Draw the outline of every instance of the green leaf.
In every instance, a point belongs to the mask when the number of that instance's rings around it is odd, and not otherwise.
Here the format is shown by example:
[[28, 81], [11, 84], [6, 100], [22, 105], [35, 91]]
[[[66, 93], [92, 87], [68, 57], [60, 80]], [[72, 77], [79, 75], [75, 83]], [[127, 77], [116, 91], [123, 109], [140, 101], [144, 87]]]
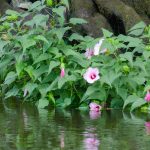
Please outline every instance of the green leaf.
[[60, 62], [55, 61], [51, 61], [49, 67], [48, 74], [50, 74], [52, 70], [53, 69], [61, 64], [60, 63]]
[[102, 75], [101, 80], [102, 83], [107, 83], [107, 84], [111, 86], [109, 87], [112, 87], [112, 83], [118, 78], [121, 76], [121, 73], [115, 73], [114, 71], [110, 71]]
[[48, 44], [49, 44], [49, 41], [42, 35], [36, 35], [38, 36], [34, 37], [34, 39], [42, 41]]
[[143, 54], [145, 60], [147, 61], [150, 56], [150, 51], [144, 51]]
[[133, 65], [133, 53], [131, 52], [127, 52], [123, 54], [118, 55], [120, 56], [120, 57], [125, 59], [129, 61], [132, 67]]
[[132, 105], [131, 107], [131, 111], [135, 110], [136, 108], [140, 107], [145, 104], [147, 103], [144, 99], [140, 98], [138, 98]]
[[35, 60], [34, 64], [39, 63], [40, 62], [51, 58], [51, 55], [47, 54], [48, 53], [44, 53], [42, 54]]
[[72, 102], [71, 98], [65, 98], [64, 101], [64, 107], [68, 107], [71, 103]]
[[71, 41], [75, 40], [80, 41], [85, 41], [84, 37], [76, 33], [74, 33], [70, 36], [69, 40]]
[[111, 32], [110, 32], [107, 30], [103, 28], [102, 27], [102, 30], [104, 37], [108, 38], [106, 37], [110, 37], [114, 34]]
[[42, 74], [46, 73], [48, 69], [48, 65], [43, 65], [38, 68], [39, 69], [33, 70], [33, 74], [35, 78], [35, 80], [39, 78]]
[[95, 92], [99, 91], [99, 88], [97, 86], [93, 85], [91, 86], [89, 86], [83, 96], [81, 100], [81, 102], [85, 100], [89, 97], [89, 95], [93, 94]]
[[7, 15], [11, 15], [12, 16], [13, 15], [20, 16], [22, 15], [18, 12], [13, 10], [9, 10], [9, 8], [6, 12]]
[[129, 96], [128, 96], [126, 100], [125, 99], [123, 109], [125, 109], [125, 107], [129, 104], [133, 103], [134, 102], [138, 99], [139, 99], [139, 97], [135, 95], [131, 95]]
[[138, 29], [131, 31], [130, 31], [128, 35], [132, 35], [137, 36], [143, 35], [142, 34], [144, 30], [144, 28], [142, 29]]
[[41, 109], [42, 109], [49, 105], [49, 101], [46, 99], [40, 99], [38, 103], [38, 108]]
[[33, 19], [28, 21], [24, 23], [24, 25], [31, 26], [33, 28], [35, 24], [36, 27], [40, 27], [38, 26], [45, 28], [47, 25], [46, 24], [49, 18], [49, 15], [47, 15], [37, 14], [37, 15], [33, 17]]
[[8, 73], [5, 79], [4, 84], [10, 85], [8, 84], [10, 84], [16, 80], [17, 76], [15, 72], [12, 71]]
[[67, 27], [63, 28], [58, 28], [54, 30], [53, 29], [54, 34], [56, 34], [59, 40], [60, 41], [61, 41], [66, 31], [69, 31], [67, 30], [71, 29], [71, 27]]
[[49, 84], [40, 84], [38, 87], [38, 89], [40, 93], [42, 98], [46, 97], [47, 91], [47, 86], [48, 88]]
[[64, 49], [63, 51], [65, 55], [69, 57], [69, 59], [77, 63], [83, 67], [87, 68], [89, 66], [90, 62], [90, 61], [85, 58], [84, 55], [81, 54], [70, 49]]
[[67, 9], [63, 6], [61, 6], [57, 8], [53, 8], [52, 11], [62, 18], [64, 21], [64, 13], [66, 10]]
[[12, 58], [11, 59], [7, 58], [9, 59], [5, 58], [4, 60], [0, 61], [0, 69], [3, 69], [3, 67], [7, 67], [7, 66], [10, 62]]
[[69, 4], [68, 0], [61, 0], [62, 5], [63, 3], [69, 10]]
[[83, 24], [87, 23], [87, 21], [83, 19], [79, 18], [72, 18], [69, 20], [69, 24], [70, 23], [74, 25], [79, 24]]
[[95, 92], [90, 95], [89, 96], [86, 100], [88, 100], [93, 99], [91, 100], [105, 101], [106, 99], [106, 93], [104, 89], [100, 89], [100, 90]]
[[18, 76], [20, 76], [21, 73], [25, 67], [25, 64], [22, 62], [17, 62], [16, 65], [16, 71]]
[[117, 93], [123, 100], [126, 100], [127, 96], [127, 92], [128, 90], [124, 88], [118, 88]]
[[31, 82], [27, 83], [24, 87], [24, 90], [27, 90], [29, 93], [29, 97], [32, 93], [38, 86], [36, 83], [29, 83]]
[[4, 47], [9, 43], [8, 41], [4, 41], [0, 40], [0, 54], [2, 52]]
[[32, 66], [28, 66], [28, 67], [24, 69], [28, 74], [30, 77], [30, 78], [34, 79], [33, 73], [34, 69]]
[[146, 91], [150, 90], [150, 85], [148, 85], [144, 88], [144, 92], [148, 92]]
[[29, 11], [33, 10], [42, 4], [41, 3], [40, 1], [38, 1], [34, 2], [31, 6], [30, 4]]
[[46, 91], [49, 92], [58, 88], [58, 77], [50, 84], [51, 85], [47, 87]]
[[143, 85], [146, 80], [141, 74], [141, 76], [139, 75], [140, 76], [136, 76], [132, 79], [139, 85]]
[[69, 75], [64, 75], [66, 76], [62, 78], [60, 77], [58, 81], [58, 89], [61, 89], [63, 85], [67, 82], [72, 81], [76, 81], [76, 76], [72, 75], [68, 76]]
[[27, 35], [25, 35], [21, 37], [18, 37], [18, 42], [19, 40], [23, 48], [23, 54], [26, 50], [26, 49], [31, 47], [32, 46], [36, 45], [36, 44], [35, 40], [31, 39], [28, 38]]
[[129, 31], [130, 31], [142, 28], [143, 30], [146, 26], [147, 25], [143, 22], [139, 22], [139, 23], [133, 26]]
[[5, 96], [6, 99], [13, 96], [17, 96], [17, 95], [19, 91], [20, 90], [16, 87], [14, 87], [6, 93]]

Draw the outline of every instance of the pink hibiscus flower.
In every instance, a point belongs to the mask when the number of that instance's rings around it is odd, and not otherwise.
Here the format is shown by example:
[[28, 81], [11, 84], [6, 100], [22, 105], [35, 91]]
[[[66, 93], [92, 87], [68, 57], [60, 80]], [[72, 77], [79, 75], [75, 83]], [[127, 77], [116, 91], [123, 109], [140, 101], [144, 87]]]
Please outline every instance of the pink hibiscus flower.
[[86, 72], [84, 73], [83, 78], [89, 83], [94, 83], [96, 81], [100, 79], [99, 72], [98, 68], [90, 68], [92, 67], [88, 68]]
[[90, 48], [87, 48], [85, 53], [84, 54], [87, 59], [90, 59], [94, 54], [94, 50]]
[[94, 102], [91, 102], [89, 105], [91, 111], [95, 111], [99, 112], [102, 108], [102, 107]]

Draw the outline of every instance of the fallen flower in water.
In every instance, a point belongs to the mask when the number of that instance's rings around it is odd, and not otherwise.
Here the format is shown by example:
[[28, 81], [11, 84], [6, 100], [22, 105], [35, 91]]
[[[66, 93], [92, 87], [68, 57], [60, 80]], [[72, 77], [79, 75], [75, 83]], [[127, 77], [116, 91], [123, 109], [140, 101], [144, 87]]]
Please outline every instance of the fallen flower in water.
[[147, 93], [145, 97], [145, 100], [148, 102], [150, 102], [150, 92], [148, 90]]
[[100, 79], [99, 72], [98, 68], [90, 68], [92, 67], [88, 68], [84, 75], [83, 76], [85, 80], [89, 83], [93, 83], [98, 80]]
[[94, 111], [98, 111], [97, 112], [101, 110], [102, 108], [102, 107], [94, 102], [92, 102], [89, 104], [90, 110]]

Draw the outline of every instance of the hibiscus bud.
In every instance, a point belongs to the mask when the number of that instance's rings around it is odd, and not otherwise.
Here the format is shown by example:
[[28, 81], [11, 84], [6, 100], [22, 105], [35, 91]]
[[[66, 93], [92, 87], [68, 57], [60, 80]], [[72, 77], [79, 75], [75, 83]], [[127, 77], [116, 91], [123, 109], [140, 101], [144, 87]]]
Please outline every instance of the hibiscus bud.
[[63, 62], [61, 65], [61, 70], [60, 77], [62, 77], [62, 79], [65, 75], [65, 66]]
[[145, 97], [145, 100], [148, 102], [150, 102], [150, 92], [148, 90], [147, 93]]

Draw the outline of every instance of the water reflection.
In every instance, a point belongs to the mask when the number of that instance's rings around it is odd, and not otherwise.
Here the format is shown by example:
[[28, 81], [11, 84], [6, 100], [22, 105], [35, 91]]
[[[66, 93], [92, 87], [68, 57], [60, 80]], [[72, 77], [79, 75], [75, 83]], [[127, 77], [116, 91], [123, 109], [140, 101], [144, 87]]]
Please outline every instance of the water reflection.
[[145, 122], [145, 127], [147, 135], [150, 135], [150, 122]]
[[100, 117], [101, 113], [101, 111], [97, 111], [91, 110], [89, 111], [90, 119], [93, 120], [98, 119]]
[[[91, 131], [87, 131], [89, 132], [83, 134], [84, 136], [84, 142], [83, 140], [84, 145], [84, 149], [87, 150], [98, 150], [99, 148], [100, 140], [98, 138], [96, 133], [91, 133]], [[94, 131], [97, 129], [93, 130], [93, 132], [96, 132]]]
[[107, 150], [118, 149], [122, 149], [123, 146], [125, 149], [148, 150], [150, 146], [149, 140], [150, 136], [146, 136], [150, 133], [150, 128], [149, 124], [144, 121], [149, 119], [146, 114], [136, 113], [133, 114], [129, 113], [123, 113], [120, 111], [104, 111], [98, 113], [86, 111], [67, 111], [59, 109], [55, 110], [54, 109], [48, 110], [39, 110], [33, 105], [10, 102], [4, 104], [4, 105], [0, 103], [0, 150], [48, 150], [52, 149], [77, 150], [95, 150], [102, 149]]

